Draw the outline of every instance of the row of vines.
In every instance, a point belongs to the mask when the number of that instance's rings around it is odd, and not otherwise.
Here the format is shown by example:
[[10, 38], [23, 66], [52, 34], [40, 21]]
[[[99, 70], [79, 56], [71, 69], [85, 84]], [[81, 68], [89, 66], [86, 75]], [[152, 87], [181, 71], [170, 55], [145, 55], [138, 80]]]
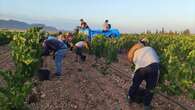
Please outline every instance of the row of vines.
[[39, 66], [41, 55], [41, 49], [40, 40], [44, 33], [40, 32], [41, 28], [32, 28], [25, 32], [19, 32], [15, 34], [12, 36], [13, 38], [10, 44], [11, 51], [11, 55], [16, 67], [14, 71], [8, 71], [0, 70], [0, 77], [2, 77], [5, 84], [1, 87], [0, 88], [0, 109], [3, 110], [27, 110], [27, 106], [25, 99], [31, 90], [33, 85], [32, 81], [32, 77], [34, 73], [35, 73]]
[[[146, 35], [143, 36], [150, 40], [149, 45], [153, 47], [157, 52], [160, 58], [160, 63], [161, 67], [160, 68], [161, 74], [159, 88], [160, 90], [172, 95], [179, 95], [183, 93], [190, 97], [191, 98], [195, 99], [195, 36], [191, 36], [177, 35], [178, 36], [172, 35], [150, 34]], [[138, 41], [143, 35], [139, 35], [141, 36], [124, 36], [120, 38], [118, 44], [119, 48], [120, 48], [128, 50], [128, 48], [132, 46], [132, 44]]]
[[[105, 58], [106, 63], [109, 64], [118, 60], [118, 53], [122, 50], [128, 51], [128, 49], [142, 37], [148, 38], [150, 42], [149, 45], [153, 47], [157, 52], [160, 58], [161, 68], [161, 78], [159, 86], [159, 89], [170, 94], [174, 94], [179, 95], [185, 93], [191, 98], [195, 98], [195, 36], [184, 36], [180, 35], [176, 36], [165, 35], [155, 34], [150, 34], [146, 35], [123, 35], [118, 39], [110, 38], [106, 38], [101, 35], [94, 37], [90, 43], [89, 53], [95, 55], [97, 59], [102, 57]], [[45, 33], [40, 32], [41, 28], [33, 28], [25, 32], [20, 32], [12, 34], [7, 34], [8, 38], [12, 39], [10, 44], [11, 50], [11, 54], [16, 67], [15, 71], [6, 71], [0, 70], [0, 76], [4, 78], [5, 84], [3, 87], [0, 87], [0, 110], [26, 110], [25, 98], [31, 90], [33, 85], [32, 80], [33, 75], [39, 67], [41, 55], [41, 47], [40, 42]], [[77, 34], [73, 40], [73, 44], [81, 40], [88, 39], [85, 35], [81, 34]]]
[[7, 44], [11, 41], [13, 35], [17, 33], [17, 32], [1, 31], [0, 32], [0, 45]]
[[[90, 44], [91, 46], [89, 52], [93, 54], [98, 58], [104, 57], [107, 63], [109, 64], [113, 62], [113, 61], [117, 61], [118, 53], [123, 50], [123, 51], [127, 52], [130, 47], [140, 39], [140, 38], [145, 37], [150, 41], [149, 45], [154, 48], [157, 52], [160, 58], [160, 63], [161, 67], [160, 68], [161, 74], [159, 88], [162, 91], [166, 92], [171, 95], [178, 95], [183, 94], [183, 93], [192, 98], [195, 99], [195, 36], [173, 35], [149, 34], [145, 35], [122, 35], [119, 39], [109, 38], [105, 38], [104, 36], [100, 35], [97, 36], [93, 38]], [[79, 40], [83, 40], [87, 37], [82, 34], [80, 34], [74, 39], [75, 41]]]

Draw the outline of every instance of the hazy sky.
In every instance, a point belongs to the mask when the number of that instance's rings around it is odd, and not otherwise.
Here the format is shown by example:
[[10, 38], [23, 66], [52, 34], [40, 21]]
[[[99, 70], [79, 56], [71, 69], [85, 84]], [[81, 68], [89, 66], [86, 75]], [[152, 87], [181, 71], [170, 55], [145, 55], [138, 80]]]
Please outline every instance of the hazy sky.
[[0, 0], [0, 19], [14, 19], [31, 23], [44, 23], [44, 24], [57, 27], [58, 29], [62, 29], [71, 30], [79, 24], [79, 19], [84, 18], [92, 28], [102, 28], [102, 24], [105, 19], [109, 19], [110, 23], [111, 23], [113, 28], [117, 28], [124, 32], [142, 32], [147, 29], [153, 30], [160, 29], [163, 27], [167, 30], [177, 30], [179, 31], [188, 28], [195, 33], [195, 0]]

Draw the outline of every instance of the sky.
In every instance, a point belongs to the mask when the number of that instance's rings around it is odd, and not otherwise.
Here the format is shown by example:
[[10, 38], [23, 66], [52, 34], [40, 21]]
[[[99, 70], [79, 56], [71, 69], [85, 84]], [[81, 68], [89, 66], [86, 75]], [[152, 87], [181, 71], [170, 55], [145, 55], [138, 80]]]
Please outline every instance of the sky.
[[42, 23], [50, 26], [54, 26], [60, 29], [69, 30], [73, 30], [79, 23], [80, 17], [87, 21], [88, 25], [93, 29], [102, 29], [102, 25], [105, 19], [108, 19], [113, 28], [117, 28], [122, 32], [136, 33], [143, 32], [146, 30], [150, 30], [154, 32], [158, 29], [160, 30], [163, 26], [167, 30], [177, 31], [181, 31], [188, 28], [195, 34], [195, 0], [0, 0], [0, 19], [11, 19], [23, 21], [29, 23]]

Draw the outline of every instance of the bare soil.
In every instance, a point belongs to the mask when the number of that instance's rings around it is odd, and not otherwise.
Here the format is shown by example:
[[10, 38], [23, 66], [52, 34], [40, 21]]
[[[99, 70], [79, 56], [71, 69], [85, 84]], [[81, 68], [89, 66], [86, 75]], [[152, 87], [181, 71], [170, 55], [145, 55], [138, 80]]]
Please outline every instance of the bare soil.
[[[87, 55], [87, 58], [85, 62], [75, 62], [75, 56], [73, 52], [68, 52], [64, 59], [63, 66], [63, 72], [61, 78], [57, 79], [54, 74], [55, 70], [53, 58], [50, 58], [48, 67], [51, 72], [51, 79], [47, 81], [42, 81], [34, 80], [35, 85], [32, 91], [29, 95], [27, 99], [29, 106], [32, 110], [143, 110], [143, 104], [133, 103], [129, 104], [126, 98], [127, 93], [132, 81], [131, 76], [132, 73], [129, 64], [127, 60], [126, 55], [119, 55], [119, 62], [114, 63], [108, 66], [103, 63], [104, 59], [100, 59], [96, 64], [95, 59], [92, 55]], [[157, 94], [155, 94], [152, 104], [154, 110], [183, 110], [181, 107], [169, 100]], [[185, 105], [189, 110], [195, 110], [195, 101], [185, 97], [185, 95], [180, 96], [171, 96], [169, 97]], [[0, 64], [0, 69], [7, 69], [14, 68], [10, 57], [5, 64]], [[4, 59], [0, 59], [1, 62]]]

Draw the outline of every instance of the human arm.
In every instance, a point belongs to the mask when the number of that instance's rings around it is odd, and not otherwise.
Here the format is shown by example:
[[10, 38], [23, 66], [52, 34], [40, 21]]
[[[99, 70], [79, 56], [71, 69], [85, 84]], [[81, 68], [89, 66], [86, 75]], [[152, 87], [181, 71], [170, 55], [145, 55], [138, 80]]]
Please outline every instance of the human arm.
[[84, 48], [89, 49], [89, 46], [87, 42], [84, 42]]

